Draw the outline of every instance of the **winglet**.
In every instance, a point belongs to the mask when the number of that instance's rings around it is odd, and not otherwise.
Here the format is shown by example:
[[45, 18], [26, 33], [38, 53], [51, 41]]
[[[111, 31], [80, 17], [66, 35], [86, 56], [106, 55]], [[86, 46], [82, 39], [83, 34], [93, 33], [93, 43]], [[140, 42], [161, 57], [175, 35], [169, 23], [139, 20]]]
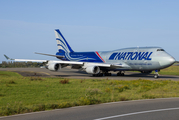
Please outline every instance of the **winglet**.
[[10, 58], [9, 57], [4, 54], [5, 58], [8, 60], [15, 60]]

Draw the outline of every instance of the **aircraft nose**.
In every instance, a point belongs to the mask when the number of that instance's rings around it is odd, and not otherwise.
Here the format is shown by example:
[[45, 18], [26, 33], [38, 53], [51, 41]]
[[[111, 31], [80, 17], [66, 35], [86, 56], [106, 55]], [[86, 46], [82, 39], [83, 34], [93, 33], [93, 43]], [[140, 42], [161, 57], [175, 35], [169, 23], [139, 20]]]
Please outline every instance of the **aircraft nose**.
[[167, 57], [165, 61], [167, 61], [165, 62], [169, 64], [167, 65], [171, 65], [175, 63], [175, 59], [174, 58], [170, 56], [171, 57]]
[[169, 59], [170, 63], [173, 64], [174, 64], [176, 60], [174, 60], [176, 59], [172, 57], [170, 58]]
[[173, 57], [169, 56], [167, 57], [163, 57], [161, 61], [160, 60], [160, 65], [164, 67], [166, 67], [170, 66], [175, 63], [175, 59]]

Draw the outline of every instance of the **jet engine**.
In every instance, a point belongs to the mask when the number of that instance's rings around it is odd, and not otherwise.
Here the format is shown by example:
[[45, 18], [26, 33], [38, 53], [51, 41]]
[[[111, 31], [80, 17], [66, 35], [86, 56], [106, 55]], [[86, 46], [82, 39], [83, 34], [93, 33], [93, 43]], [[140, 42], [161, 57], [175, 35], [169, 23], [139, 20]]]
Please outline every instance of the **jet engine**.
[[90, 74], [96, 74], [100, 73], [100, 68], [97, 66], [89, 66], [86, 68], [86, 72]]
[[51, 70], [52, 71], [57, 71], [61, 69], [61, 64], [55, 63], [49, 63], [51, 64], [47, 65], [47, 69]]

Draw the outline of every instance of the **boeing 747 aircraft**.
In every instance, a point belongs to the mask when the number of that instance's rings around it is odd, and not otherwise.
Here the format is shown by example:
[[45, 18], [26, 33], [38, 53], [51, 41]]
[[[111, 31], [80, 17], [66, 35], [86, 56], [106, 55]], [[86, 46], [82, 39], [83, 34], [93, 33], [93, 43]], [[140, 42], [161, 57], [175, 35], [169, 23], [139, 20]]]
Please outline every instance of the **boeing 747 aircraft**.
[[9, 60], [22, 61], [43, 62], [47, 62], [46, 67], [48, 69], [52, 71], [58, 71], [64, 67], [69, 66], [73, 69], [79, 69], [85, 71], [90, 74], [94, 76], [109, 76], [111, 75], [110, 71], [118, 71], [117, 74], [119, 76], [123, 76], [126, 70], [127, 71], [139, 71], [142, 73], [150, 73], [155, 70], [154, 78], [158, 78], [159, 76], [158, 72], [162, 69], [166, 68], [170, 66], [175, 63], [175, 59], [170, 55], [163, 49], [159, 47], [141, 47], [127, 48], [110, 51], [100, 52], [96, 51], [92, 52], [76, 52], [72, 50], [72, 49], [61, 33], [57, 28], [55, 31], [55, 34], [58, 48], [58, 52], [54, 55], [49, 54], [37, 53], [35, 54], [38, 54], [56, 57], [57, 58], [61, 60], [39, 60], [17, 59], [11, 59], [5, 55], [5, 57]]

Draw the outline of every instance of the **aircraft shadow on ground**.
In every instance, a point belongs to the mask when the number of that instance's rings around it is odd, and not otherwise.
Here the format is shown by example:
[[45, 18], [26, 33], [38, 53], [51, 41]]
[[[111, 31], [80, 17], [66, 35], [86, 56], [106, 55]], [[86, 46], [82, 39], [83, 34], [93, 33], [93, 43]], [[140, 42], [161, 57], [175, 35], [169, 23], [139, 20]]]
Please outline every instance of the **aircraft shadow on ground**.
[[[58, 74], [60, 75], [54, 75], [57, 77], [74, 77], [72, 76], [77, 77], [83, 78], [81, 77], [87, 78], [85, 77], [92, 78], [110, 78], [108, 79], [113, 78], [122, 78], [120, 79], [127, 78], [132, 78], [137, 79], [141, 78], [145, 79], [149, 78], [152, 79], [150, 78], [154, 79], [154, 74], [145, 74], [137, 73], [127, 74], [124, 76], [117, 76], [116, 74], [112, 74], [112, 76], [104, 76], [94, 77], [91, 75], [84, 72], [74, 72], [76, 73], [80, 73], [78, 74], [70, 74], [70, 73], [67, 75], [60, 74], [62, 75]], [[165, 79], [169, 79], [178, 78], [178, 76], [169, 76], [165, 75], [163, 76], [162, 74], [160, 77], [159, 75], [159, 80], [160, 78]]]

